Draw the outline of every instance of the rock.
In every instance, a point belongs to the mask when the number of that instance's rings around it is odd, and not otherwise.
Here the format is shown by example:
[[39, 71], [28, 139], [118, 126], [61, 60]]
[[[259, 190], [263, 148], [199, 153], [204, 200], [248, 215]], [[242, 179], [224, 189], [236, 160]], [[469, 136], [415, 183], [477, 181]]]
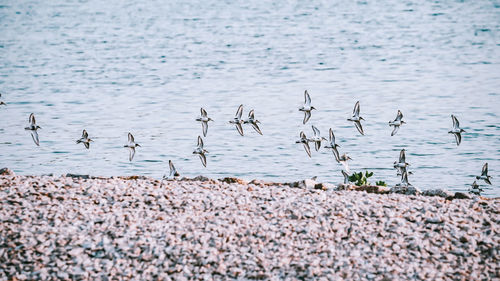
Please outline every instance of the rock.
[[359, 191], [365, 191], [368, 193], [372, 193], [383, 194], [391, 192], [389, 191], [391, 190], [387, 187], [385, 186], [367, 185], [363, 185], [365, 186], [356, 186], [354, 189], [354, 190]]
[[422, 195], [425, 196], [437, 196], [445, 198], [453, 198], [454, 194], [451, 192], [445, 189], [429, 189], [431, 190], [427, 190], [423, 191]]
[[248, 184], [248, 182], [242, 179], [237, 178], [233, 177], [226, 177], [222, 179], [219, 181], [224, 182], [229, 184], [234, 183], [236, 183], [244, 185]]
[[454, 199], [471, 199], [471, 195], [470, 197], [468, 194], [460, 192], [456, 192], [454, 196]]
[[72, 174], [68, 173], [64, 176], [66, 177], [75, 178], [88, 179], [91, 177], [88, 175], [84, 175]]
[[2, 175], [7, 176], [5, 175], [11, 176], [15, 176], [15, 174], [11, 169], [7, 168], [3, 168], [1, 169], [0, 170], [0, 175]]
[[389, 193], [403, 194], [408, 195], [420, 195], [421, 193], [421, 191], [417, 188], [412, 186], [396, 185], [389, 190]]

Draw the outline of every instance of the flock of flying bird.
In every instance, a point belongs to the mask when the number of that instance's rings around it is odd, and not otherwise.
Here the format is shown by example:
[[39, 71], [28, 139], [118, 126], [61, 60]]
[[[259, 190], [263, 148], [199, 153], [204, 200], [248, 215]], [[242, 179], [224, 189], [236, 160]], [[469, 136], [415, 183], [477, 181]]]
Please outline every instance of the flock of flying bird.
[[[343, 169], [344, 184], [349, 184], [349, 170], [348, 161], [353, 159], [346, 153], [340, 155], [333, 131], [330, 127], [328, 143], [324, 148], [331, 149], [336, 161], [344, 166], [345, 172]], [[243, 105], [240, 104], [233, 119], [228, 122], [234, 124], [239, 134], [244, 135], [242, 124], [250, 124], [257, 133], [263, 135], [258, 125], [260, 122], [255, 117], [254, 109], [250, 110], [246, 120], [242, 119], [243, 109]], [[326, 139], [320, 135], [320, 131], [312, 124], [313, 136], [309, 139], [303, 131], [300, 132], [300, 139], [295, 143], [301, 143], [309, 157], [311, 157], [311, 151], [309, 143], [313, 143], [317, 152], [321, 147], [321, 142]], [[399, 185], [406, 186], [411, 185], [408, 181], [408, 174], [412, 174], [408, 169], [409, 163], [406, 162], [405, 149], [400, 150], [399, 160], [394, 162], [394, 167], [401, 178], [401, 182]], [[307, 90], [304, 93], [304, 105], [298, 109], [304, 113], [303, 125], [307, 123], [311, 117], [311, 111], [317, 109], [311, 103], [311, 98]], [[361, 122], [365, 120], [360, 115], [360, 104], [357, 100], [353, 110], [352, 116], [346, 120], [353, 122], [360, 134], [364, 135], [363, 128]], [[24, 129], [29, 131], [35, 144], [39, 147], [39, 142], [38, 129], [42, 128], [37, 125], [35, 117], [32, 112], [29, 117], [29, 125]], [[455, 115], [451, 115], [453, 123], [452, 128], [448, 133], [453, 134], [455, 138], [457, 146], [461, 144], [461, 134], [466, 131], [461, 128], [458, 120]], [[192, 154], [198, 154], [203, 166], [207, 166], [207, 160], [205, 154], [209, 152], [204, 149], [204, 145], [202, 137], [198, 135], [198, 143]], [[208, 122], [213, 120], [209, 118], [205, 109], [201, 108], [201, 115], [194, 120], [201, 122], [203, 136], [206, 137], [208, 130]], [[396, 117], [393, 121], [389, 121], [389, 126], [394, 127], [391, 134], [392, 137], [397, 133], [401, 125], [407, 123], [402, 120], [403, 114], [399, 109]], [[128, 132], [128, 142], [124, 147], [129, 149], [129, 162], [134, 158], [136, 148], [141, 145], [136, 143], [132, 134]], [[482, 180], [491, 185], [491, 176], [488, 175], [488, 162], [483, 165], [481, 176], [476, 176], [476, 180]], [[81, 138], [76, 140], [76, 144], [83, 143], [86, 149], [90, 149], [90, 144], [93, 140], [89, 138], [87, 131], [84, 128]], [[163, 179], [170, 180], [175, 179], [179, 174], [176, 169], [171, 160], [169, 160], [169, 166], [170, 170], [168, 175], [164, 175]], [[479, 194], [483, 191], [475, 180], [470, 189], [471, 193]], [[0, 105], [5, 105], [7, 104], [0, 100]]]

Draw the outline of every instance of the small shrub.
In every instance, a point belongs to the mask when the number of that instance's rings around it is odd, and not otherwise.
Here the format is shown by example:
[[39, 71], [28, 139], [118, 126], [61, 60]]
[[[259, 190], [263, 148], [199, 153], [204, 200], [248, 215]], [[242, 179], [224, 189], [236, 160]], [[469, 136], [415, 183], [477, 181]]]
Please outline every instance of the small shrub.
[[358, 186], [369, 185], [368, 178], [372, 176], [373, 176], [373, 172], [371, 172], [365, 171], [365, 175], [361, 172], [357, 173], [353, 173], [350, 177], [349, 175], [349, 181], [354, 183], [354, 184]]
[[387, 186], [387, 184], [383, 181], [377, 181], [376, 184], [378, 186]]

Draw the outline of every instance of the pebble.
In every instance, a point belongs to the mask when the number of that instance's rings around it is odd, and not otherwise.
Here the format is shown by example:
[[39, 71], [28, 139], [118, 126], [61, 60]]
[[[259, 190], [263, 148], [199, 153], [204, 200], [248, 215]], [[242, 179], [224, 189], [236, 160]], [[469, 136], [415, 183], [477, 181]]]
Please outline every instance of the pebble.
[[291, 279], [337, 280], [342, 279], [401, 280], [460, 279], [467, 276], [475, 280], [492, 280], [498, 277], [500, 249], [500, 199], [460, 196], [418, 196], [419, 189], [402, 187], [392, 188], [343, 186], [339, 188], [309, 180], [285, 184], [257, 181], [248, 182], [234, 178], [212, 180], [204, 177], [159, 183], [156, 179], [141, 176], [100, 178], [83, 175], [49, 176], [21, 176], [3, 168], [0, 172], [0, 280], [41, 280], [64, 279], [108, 280], [135, 279], [195, 280], [248, 279], [276, 280]]

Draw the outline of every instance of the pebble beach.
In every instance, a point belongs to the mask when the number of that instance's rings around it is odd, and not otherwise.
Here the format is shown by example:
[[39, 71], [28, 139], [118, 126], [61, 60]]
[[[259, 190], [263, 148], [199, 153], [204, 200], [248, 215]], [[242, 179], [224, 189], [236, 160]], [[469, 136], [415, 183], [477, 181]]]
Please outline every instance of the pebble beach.
[[499, 278], [500, 230], [500, 199], [475, 196], [468, 198], [396, 194], [388, 192], [380, 194], [365, 191], [341, 190], [333, 186], [315, 184], [314, 188], [302, 183], [271, 183], [260, 181], [247, 182], [233, 178], [215, 180], [202, 177], [163, 182], [146, 176], [99, 178], [84, 176], [20, 176], [6, 170], [0, 177], [0, 280], [112, 280], [225, 280], [230, 279], [255, 280], [494, 280]]

